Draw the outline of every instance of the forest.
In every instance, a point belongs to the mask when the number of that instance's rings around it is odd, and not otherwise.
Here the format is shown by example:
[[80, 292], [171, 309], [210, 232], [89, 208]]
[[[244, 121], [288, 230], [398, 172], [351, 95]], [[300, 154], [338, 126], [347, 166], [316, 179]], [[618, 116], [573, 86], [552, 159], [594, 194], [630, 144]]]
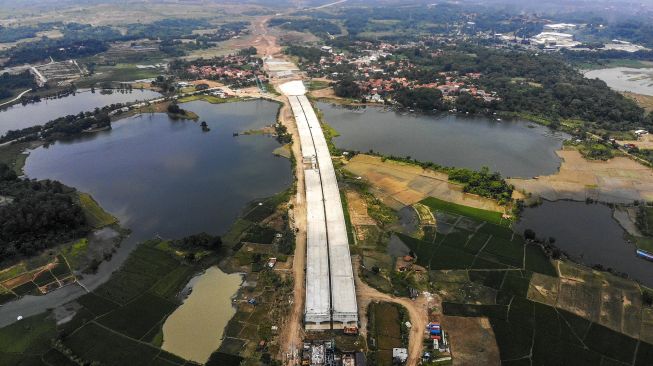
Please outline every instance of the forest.
[[344, 19], [344, 25], [349, 36], [365, 38], [365, 33], [386, 33], [379, 36], [374, 36], [375, 39], [390, 39], [399, 35], [414, 36], [420, 34], [448, 34], [458, 30], [446, 24], [465, 23], [473, 18], [475, 23], [474, 27], [466, 27], [461, 30], [466, 33], [471, 34], [477, 31], [490, 31], [503, 33], [516, 32], [521, 36], [529, 36], [540, 32], [544, 22], [525, 21], [516, 13], [494, 7], [476, 3], [471, 6], [464, 4], [449, 2], [445, 2], [425, 7], [421, 5], [410, 4], [395, 6], [356, 7], [347, 9], [336, 14], [321, 12], [302, 12], [295, 14], [309, 16], [319, 19]]
[[12, 27], [8, 27], [0, 25], [0, 43], [13, 42], [23, 39], [28, 38], [32, 38], [36, 37], [38, 32], [50, 30], [54, 25], [61, 25], [61, 22], [50, 22], [48, 23], [41, 23], [34, 25], [29, 25]]
[[489, 198], [496, 199], [501, 205], [510, 202], [512, 194], [513, 187], [507, 183], [498, 172], [491, 172], [487, 166], [478, 171], [462, 168], [447, 168], [443, 169], [449, 174], [449, 180], [463, 184], [463, 190], [466, 192]]
[[[24, 43], [10, 49], [0, 52], [0, 56], [8, 57], [7, 66], [29, 63], [39, 62], [50, 56], [56, 61], [92, 56], [107, 50], [109, 42], [134, 40], [142, 38], [160, 39], [164, 44], [161, 50], [173, 56], [185, 55], [185, 51], [181, 44], [172, 44], [173, 40], [184, 37], [198, 40], [192, 44], [195, 48], [208, 47], [208, 41], [215, 42], [225, 40], [248, 27], [246, 22], [233, 22], [217, 27], [203, 19], [185, 19], [169, 18], [146, 24], [139, 23], [127, 24], [125, 35], [110, 26], [95, 26], [88, 24], [73, 23], [57, 24], [57, 28], [64, 36], [59, 39], [42, 38], [31, 42]], [[21, 36], [34, 36], [36, 31], [51, 29], [54, 24], [45, 23], [30, 27], [22, 27], [0, 28], [0, 38], [19, 40]], [[216, 33], [204, 36], [192, 34], [193, 30], [201, 28], [216, 29]]]
[[32, 256], [45, 249], [72, 239], [86, 233], [87, 229], [85, 217], [80, 206], [75, 203], [72, 197], [75, 190], [65, 186], [59, 182], [50, 180], [36, 181], [23, 178], [18, 178], [11, 168], [4, 164], [0, 163], [0, 196], [4, 200], [0, 200], [0, 259], [10, 259], [20, 256]]
[[15, 95], [15, 90], [20, 89], [27, 89], [32, 88], [36, 86], [33, 75], [27, 70], [23, 72], [18, 74], [13, 74], [5, 73], [0, 76], [0, 99], [10, 98]]
[[50, 57], [57, 61], [79, 58], [94, 55], [106, 51], [108, 48], [106, 42], [95, 40], [71, 40], [64, 38], [59, 40], [43, 39], [37, 42], [23, 44], [6, 52], [10, 59], [4, 66], [9, 66], [42, 61]]
[[402, 88], [395, 92], [394, 98], [396, 102], [408, 108], [413, 108], [425, 111], [430, 111], [434, 109], [438, 109], [440, 110], [446, 108], [446, 105], [443, 100], [441, 91], [437, 89], [427, 88], [416, 88], [412, 89]]
[[362, 92], [360, 88], [353, 78], [345, 78], [335, 83], [333, 87], [335, 95], [340, 97], [347, 98], [356, 98], [360, 97]]
[[488, 91], [497, 92], [501, 99], [490, 104], [477, 99], [471, 100], [467, 98], [463, 107], [472, 108], [469, 103], [477, 102], [475, 108], [509, 112], [526, 113], [539, 116], [555, 121], [562, 119], [578, 119], [589, 123], [592, 127], [607, 130], [626, 130], [646, 126], [653, 126], [653, 122], [635, 102], [608, 87], [602, 80], [585, 78], [582, 74], [568, 64], [559, 55], [512, 51], [497, 50], [470, 45], [463, 45], [450, 48], [445, 48], [444, 52], [436, 56], [417, 48], [404, 50], [402, 56], [408, 57], [416, 67], [402, 73], [403, 76], [421, 83], [438, 81], [440, 77], [437, 72], [455, 72], [460, 75], [473, 72], [482, 73], [477, 85]]
[[291, 55], [299, 57], [300, 62], [317, 63], [321, 60], [320, 59], [325, 53], [318, 48], [312, 47], [300, 46], [294, 45], [290, 45], [285, 49], [285, 53]]

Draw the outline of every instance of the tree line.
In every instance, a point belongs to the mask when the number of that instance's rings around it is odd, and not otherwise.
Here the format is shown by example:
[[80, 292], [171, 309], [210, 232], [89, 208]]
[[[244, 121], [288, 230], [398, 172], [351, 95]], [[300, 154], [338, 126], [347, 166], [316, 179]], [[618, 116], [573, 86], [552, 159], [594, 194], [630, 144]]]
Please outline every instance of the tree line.
[[29, 127], [19, 130], [10, 130], [4, 136], [0, 137], [0, 143], [17, 140], [26, 141], [42, 140], [50, 142], [63, 138], [75, 136], [84, 131], [90, 129], [111, 127], [111, 121], [106, 111], [113, 109], [118, 108], [121, 105], [111, 105], [101, 109], [97, 108], [92, 112], [81, 112], [76, 115], [70, 115], [53, 120], [48, 122], [44, 125], [38, 125]]
[[19, 89], [34, 88], [36, 85], [34, 81], [34, 78], [28, 70], [27, 70], [17, 74], [13, 74], [5, 73], [0, 76], [0, 100], [3, 99], [9, 98], [15, 95], [14, 90]]

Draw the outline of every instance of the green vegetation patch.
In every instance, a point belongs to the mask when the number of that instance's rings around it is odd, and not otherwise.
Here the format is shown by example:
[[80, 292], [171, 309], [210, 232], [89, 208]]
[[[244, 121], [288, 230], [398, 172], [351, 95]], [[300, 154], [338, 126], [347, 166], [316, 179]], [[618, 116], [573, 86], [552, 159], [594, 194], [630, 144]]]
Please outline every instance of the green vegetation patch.
[[141, 343], [105, 328], [96, 323], [92, 322], [82, 327], [66, 339], [65, 343], [75, 355], [85, 360], [92, 360], [100, 362], [103, 365], [123, 365], [126, 359], [134, 365], [146, 365], [153, 361], [161, 351], [161, 350], [143, 343]]
[[181, 289], [186, 284], [196, 271], [196, 268], [186, 265], [181, 265], [168, 273], [155, 284], [150, 290], [153, 294], [169, 300], [175, 298]]
[[521, 267], [523, 263], [524, 251], [525, 246], [524, 246], [523, 242], [519, 242], [507, 240], [497, 237], [493, 237], [487, 244], [483, 250], [483, 253], [488, 253], [496, 255], [501, 258], [501, 263], [508, 264], [517, 267]]
[[117, 218], [107, 212], [93, 199], [91, 195], [82, 192], [78, 192], [78, 196], [79, 202], [81, 206], [87, 221], [90, 226], [97, 229], [106, 226], [114, 224], [118, 222]]
[[542, 250], [538, 247], [532, 244], [527, 244], [525, 248], [526, 252], [525, 267], [528, 270], [535, 272], [544, 274], [550, 276], [557, 277], [557, 272], [551, 261], [546, 256]]
[[72, 361], [67, 357], [57, 350], [53, 348], [51, 349], [42, 356], [42, 360], [48, 365], [65, 366], [78, 366], [78, 364]]
[[239, 366], [243, 360], [243, 358], [238, 356], [221, 352], [214, 352], [210, 357], [205, 366]]
[[85, 308], [97, 316], [101, 316], [102, 315], [110, 312], [116, 309], [119, 305], [116, 303], [99, 296], [92, 292], [81, 297], [75, 300]]
[[585, 344], [592, 350], [598, 353], [601, 353], [611, 358], [627, 363], [632, 363], [637, 345], [637, 340], [616, 332], [608, 328], [596, 323], [592, 323], [585, 338]]
[[145, 293], [133, 301], [97, 319], [98, 323], [136, 339], [141, 339], [154, 327], [158, 324], [177, 307], [177, 304], [171, 302], [160, 297], [147, 293]]
[[32, 282], [27, 282], [11, 290], [19, 296], [21, 296], [31, 294], [35, 294], [37, 290], [37, 286]]
[[60, 280], [69, 276], [72, 275], [71, 270], [63, 256], [61, 254], [57, 256], [57, 261], [58, 263], [50, 270], [52, 274]]
[[407, 345], [402, 339], [402, 309], [405, 317], [405, 309], [397, 304], [382, 302], [380, 303], [371, 303], [368, 309], [369, 326], [369, 333], [368, 337], [370, 337], [373, 351], [370, 355], [370, 362], [376, 365], [383, 366], [392, 366], [392, 349], [403, 347]]
[[35, 354], [38, 353], [43, 353], [50, 348], [50, 340], [56, 337], [55, 320], [46, 313], [27, 318], [0, 329], [0, 352], [5, 353], [14, 353], [18, 354], [29, 353]]
[[502, 218], [502, 213], [498, 212], [480, 209], [444, 201], [434, 197], [429, 197], [419, 202], [427, 206], [434, 211], [442, 211], [458, 215], [469, 217], [476, 220], [489, 222], [494, 224], [506, 226], [510, 224], [510, 221]]
[[33, 280], [36, 285], [40, 287], [48, 284], [57, 280], [55, 278], [48, 269], [47, 271], [46, 271], [43, 271], [38, 274]]
[[118, 273], [111, 277], [109, 281], [96, 290], [96, 294], [121, 304], [125, 304], [150, 288], [179, 264], [169, 253], [151, 247], [157, 242], [146, 242], [134, 250]]

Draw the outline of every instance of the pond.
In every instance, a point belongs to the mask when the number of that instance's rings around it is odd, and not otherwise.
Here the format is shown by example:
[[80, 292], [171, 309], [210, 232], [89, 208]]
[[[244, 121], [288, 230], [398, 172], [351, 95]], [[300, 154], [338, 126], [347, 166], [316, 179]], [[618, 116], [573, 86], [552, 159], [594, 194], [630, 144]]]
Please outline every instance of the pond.
[[[260, 128], [275, 121], [278, 104], [265, 101], [236, 102], [217, 105], [198, 101], [184, 104], [184, 108], [197, 113], [210, 127], [210, 132], [203, 132], [198, 122], [172, 120], [165, 114], [156, 114], [135, 116], [113, 123], [113, 129], [65, 142], [57, 142], [48, 147], [41, 147], [31, 151], [24, 170], [29, 178], [55, 179], [92, 195], [105, 209], [118, 217], [122, 226], [131, 229], [132, 233], [122, 244], [111, 260], [100, 265], [97, 275], [84, 275], [83, 282], [90, 291], [107, 280], [113, 271], [118, 268], [138, 242], [158, 236], [165, 238], [178, 238], [201, 232], [224, 234], [248, 202], [270, 196], [287, 188], [292, 182], [291, 165], [288, 159], [275, 156], [272, 152], [280, 144], [272, 137], [261, 135], [232, 136], [234, 132]], [[16, 314], [28, 315], [37, 313], [79, 297], [80, 287], [69, 286], [41, 297], [27, 297], [5, 305], [0, 316], [0, 324]]]
[[618, 91], [624, 91], [653, 96], [653, 68], [639, 68], [618, 67], [614, 68], [600, 69], [588, 71], [584, 73], [585, 77], [592, 79], [597, 78], [603, 80], [611, 88]]
[[89, 89], [80, 89], [75, 94], [55, 99], [43, 99], [39, 102], [26, 104], [27, 105], [17, 104], [13, 105], [5, 109], [0, 109], [0, 137], [10, 130], [16, 130], [37, 125], [42, 125], [54, 119], [68, 115], [89, 111], [109, 105], [117, 103], [133, 102], [139, 100], [145, 100], [157, 98], [160, 94], [150, 90], [145, 90], [135, 89], [131, 91], [124, 91], [116, 90], [109, 94], [102, 93], [99, 89], [92, 93]]
[[635, 245], [626, 241], [623, 229], [613, 217], [613, 210], [605, 204], [588, 204], [584, 202], [564, 201], [544, 201], [541, 205], [525, 209], [520, 220], [515, 226], [515, 230], [521, 233], [526, 229], [534, 230], [537, 236], [542, 238], [555, 237], [555, 246], [568, 253], [574, 258], [589, 266], [600, 264], [605, 268], [610, 268], [624, 273], [648, 286], [653, 286], [653, 264], [635, 256]]
[[441, 165], [479, 169], [484, 166], [499, 172], [505, 177], [530, 177], [555, 173], [560, 165], [560, 159], [554, 152], [561, 148], [563, 141], [568, 135], [553, 132], [548, 128], [525, 121], [497, 121], [488, 117], [476, 116], [471, 117], [467, 116], [442, 113], [436, 115], [410, 114], [387, 111], [379, 107], [369, 107], [362, 110], [356, 110], [324, 103], [318, 103], [318, 107], [323, 113], [325, 121], [341, 134], [334, 141], [337, 147], [364, 152], [371, 150], [385, 155], [408, 156], [421, 161], [430, 161]]
[[187, 286], [193, 290], [180, 306], [165, 321], [163, 327], [163, 340], [162, 349], [192, 361], [203, 363], [207, 361], [212, 352], [218, 349], [226, 325], [237, 311], [232, 305], [232, 298], [237, 292], [242, 282], [242, 276], [238, 274], [226, 274], [217, 267], [210, 267], [202, 274], [193, 278]]

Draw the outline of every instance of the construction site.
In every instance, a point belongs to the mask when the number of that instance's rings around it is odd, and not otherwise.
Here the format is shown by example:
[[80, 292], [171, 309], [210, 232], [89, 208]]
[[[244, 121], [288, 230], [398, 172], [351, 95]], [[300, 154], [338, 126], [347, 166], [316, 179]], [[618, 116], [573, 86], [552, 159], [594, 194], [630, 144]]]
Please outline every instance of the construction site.
[[42, 86], [49, 82], [56, 82], [58, 86], [67, 85], [83, 76], [85, 72], [82, 67], [80, 67], [76, 60], [68, 60], [66, 61], [57, 62], [53, 61], [47, 64], [39, 65], [31, 67], [31, 71], [35, 76], [38, 85]]
[[306, 330], [318, 330], [341, 329], [355, 331], [358, 327], [358, 311], [354, 280], [344, 215], [334, 168], [326, 141], [316, 114], [303, 92], [288, 95], [299, 133], [305, 181], [307, 214], [306, 304], [304, 314], [304, 321]]

